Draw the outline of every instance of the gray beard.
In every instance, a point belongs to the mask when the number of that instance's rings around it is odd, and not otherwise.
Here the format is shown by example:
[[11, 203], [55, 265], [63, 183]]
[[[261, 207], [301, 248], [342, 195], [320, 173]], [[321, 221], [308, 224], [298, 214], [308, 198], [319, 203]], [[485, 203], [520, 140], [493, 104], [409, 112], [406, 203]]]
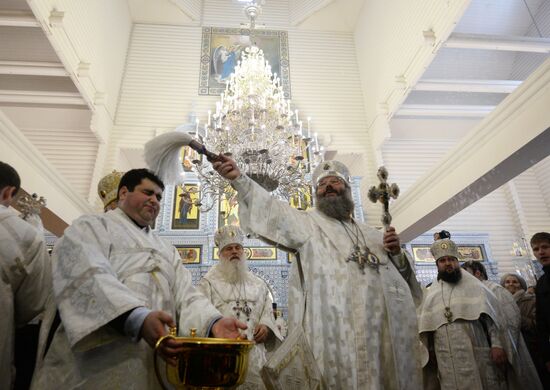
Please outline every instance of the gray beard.
[[233, 284], [243, 282], [247, 280], [248, 276], [248, 266], [245, 261], [244, 254], [240, 261], [230, 261], [226, 259], [220, 257], [220, 262], [217, 267], [221, 273], [223, 278], [229, 283]]
[[352, 214], [354, 207], [354, 203], [351, 197], [351, 190], [348, 188], [346, 188], [343, 194], [333, 197], [328, 198], [324, 197], [322, 198], [316, 197], [316, 207], [327, 216], [340, 220], [345, 220], [349, 219]]

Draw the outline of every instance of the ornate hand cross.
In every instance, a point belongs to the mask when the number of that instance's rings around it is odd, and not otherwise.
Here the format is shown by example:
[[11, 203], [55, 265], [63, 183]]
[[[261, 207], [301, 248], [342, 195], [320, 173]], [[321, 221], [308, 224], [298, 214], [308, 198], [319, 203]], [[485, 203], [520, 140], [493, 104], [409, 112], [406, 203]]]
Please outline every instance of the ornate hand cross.
[[369, 200], [374, 203], [378, 202], [378, 201], [382, 203], [384, 207], [384, 212], [381, 219], [386, 231], [390, 225], [392, 220], [392, 216], [389, 212], [389, 202], [390, 198], [396, 199], [399, 195], [399, 189], [398, 185], [394, 183], [390, 184], [387, 184], [388, 172], [384, 166], [382, 166], [378, 169], [377, 176], [381, 182], [378, 187], [373, 186], [369, 189], [368, 196]]

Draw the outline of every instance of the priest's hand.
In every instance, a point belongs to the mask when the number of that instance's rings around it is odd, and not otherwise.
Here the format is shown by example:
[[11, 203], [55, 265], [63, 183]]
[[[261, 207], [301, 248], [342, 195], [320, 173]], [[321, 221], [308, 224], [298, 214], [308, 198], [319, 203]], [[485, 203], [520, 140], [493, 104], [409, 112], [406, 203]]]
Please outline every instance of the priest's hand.
[[498, 366], [505, 365], [508, 361], [506, 353], [503, 348], [497, 347], [492, 347], [490, 351], [490, 356], [492, 361]]
[[268, 337], [269, 333], [269, 330], [267, 326], [263, 324], [258, 324], [255, 329], [254, 332], [254, 341], [257, 343], [262, 343], [266, 341]]
[[[140, 335], [152, 348], [155, 348], [157, 341], [168, 333], [166, 326], [171, 327], [177, 327], [171, 315], [162, 311], [152, 311], [146, 316], [141, 328]], [[175, 364], [174, 358], [180, 350], [176, 341], [172, 339], [166, 339], [160, 344], [159, 351], [162, 357], [170, 364]]]
[[247, 330], [247, 324], [230, 317], [223, 317], [215, 322], [211, 330], [212, 335], [217, 338], [225, 338], [234, 339], [242, 337], [240, 330]]
[[158, 339], [168, 333], [166, 326], [171, 327], [175, 327], [176, 325], [171, 315], [165, 312], [161, 311], [152, 311], [146, 316], [144, 320], [140, 331], [140, 335], [150, 346], [154, 348], [156, 343]]
[[383, 239], [383, 243], [384, 249], [392, 255], [398, 255], [401, 251], [400, 241], [399, 237], [394, 228], [390, 226], [387, 231], [384, 232]]
[[223, 177], [229, 180], [237, 179], [241, 174], [241, 173], [235, 161], [231, 158], [227, 156], [220, 154], [218, 159], [212, 164], [214, 169]]

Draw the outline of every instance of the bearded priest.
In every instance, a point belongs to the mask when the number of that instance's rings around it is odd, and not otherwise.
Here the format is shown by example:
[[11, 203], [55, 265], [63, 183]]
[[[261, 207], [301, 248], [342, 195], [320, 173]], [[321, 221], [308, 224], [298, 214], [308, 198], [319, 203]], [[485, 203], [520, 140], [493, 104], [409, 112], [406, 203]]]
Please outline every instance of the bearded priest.
[[211, 268], [198, 285], [197, 289], [205, 295], [222, 315], [235, 318], [247, 324], [247, 338], [256, 342], [254, 349], [249, 353], [249, 364], [246, 381], [238, 389], [265, 389], [260, 376], [260, 370], [266, 361], [266, 352], [272, 351], [279, 343], [282, 338], [272, 318], [272, 299], [267, 284], [261, 279], [249, 271], [243, 246], [244, 235], [238, 226], [223, 226], [215, 233], [215, 242], [219, 250], [220, 263]]
[[[517, 380], [510, 381], [513, 369], [505, 349], [507, 344], [506, 321], [496, 296], [476, 278], [460, 268], [458, 260], [460, 256], [456, 244], [449, 239], [442, 239], [432, 243], [431, 250], [438, 269], [438, 280], [427, 290], [424, 301], [419, 311], [419, 331], [422, 341], [429, 351], [429, 361], [425, 361], [425, 388], [482, 390], [515, 389], [520, 385]], [[437, 375], [430, 371], [437, 370]], [[510, 358], [515, 353], [509, 353]], [[533, 389], [541, 387], [534, 385]]]
[[239, 220], [244, 229], [297, 252], [303, 272], [303, 284], [297, 262], [293, 262], [289, 282], [289, 335], [302, 326], [316, 365], [328, 387], [332, 389], [360, 389], [364, 390], [387, 389], [404, 390], [421, 388], [421, 374], [415, 305], [413, 295], [420, 299], [421, 292], [407, 255], [401, 249], [398, 235], [392, 227], [383, 233], [356, 221], [353, 217], [354, 208], [349, 171], [345, 165], [337, 161], [327, 161], [320, 164], [312, 175], [317, 208], [306, 211], [295, 210], [287, 203], [276, 199], [249, 177], [241, 173], [235, 161], [222, 154], [212, 166], [238, 190]]

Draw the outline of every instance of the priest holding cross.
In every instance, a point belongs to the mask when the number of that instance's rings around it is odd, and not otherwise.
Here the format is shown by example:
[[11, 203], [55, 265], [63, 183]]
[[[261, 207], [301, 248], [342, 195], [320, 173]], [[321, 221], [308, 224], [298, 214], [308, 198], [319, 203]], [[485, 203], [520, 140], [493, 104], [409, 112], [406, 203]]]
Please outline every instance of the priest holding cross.
[[[421, 296], [421, 291], [412, 269], [408, 255], [401, 251], [399, 238], [393, 227], [386, 226], [383, 233], [353, 219], [354, 203], [352, 199], [350, 175], [346, 166], [338, 161], [327, 161], [320, 164], [313, 174], [316, 208], [308, 211], [299, 211], [276, 199], [256, 183], [241, 172], [233, 159], [219, 155], [213, 163], [214, 169], [231, 183], [238, 193], [240, 223], [243, 229], [298, 252], [303, 276], [301, 282], [297, 262], [293, 263], [289, 283], [289, 335], [297, 327], [302, 326], [316, 364], [328, 388], [365, 389], [418, 389], [422, 387], [415, 306]], [[392, 193], [384, 190], [387, 186], [382, 185], [378, 196], [388, 200]]]

